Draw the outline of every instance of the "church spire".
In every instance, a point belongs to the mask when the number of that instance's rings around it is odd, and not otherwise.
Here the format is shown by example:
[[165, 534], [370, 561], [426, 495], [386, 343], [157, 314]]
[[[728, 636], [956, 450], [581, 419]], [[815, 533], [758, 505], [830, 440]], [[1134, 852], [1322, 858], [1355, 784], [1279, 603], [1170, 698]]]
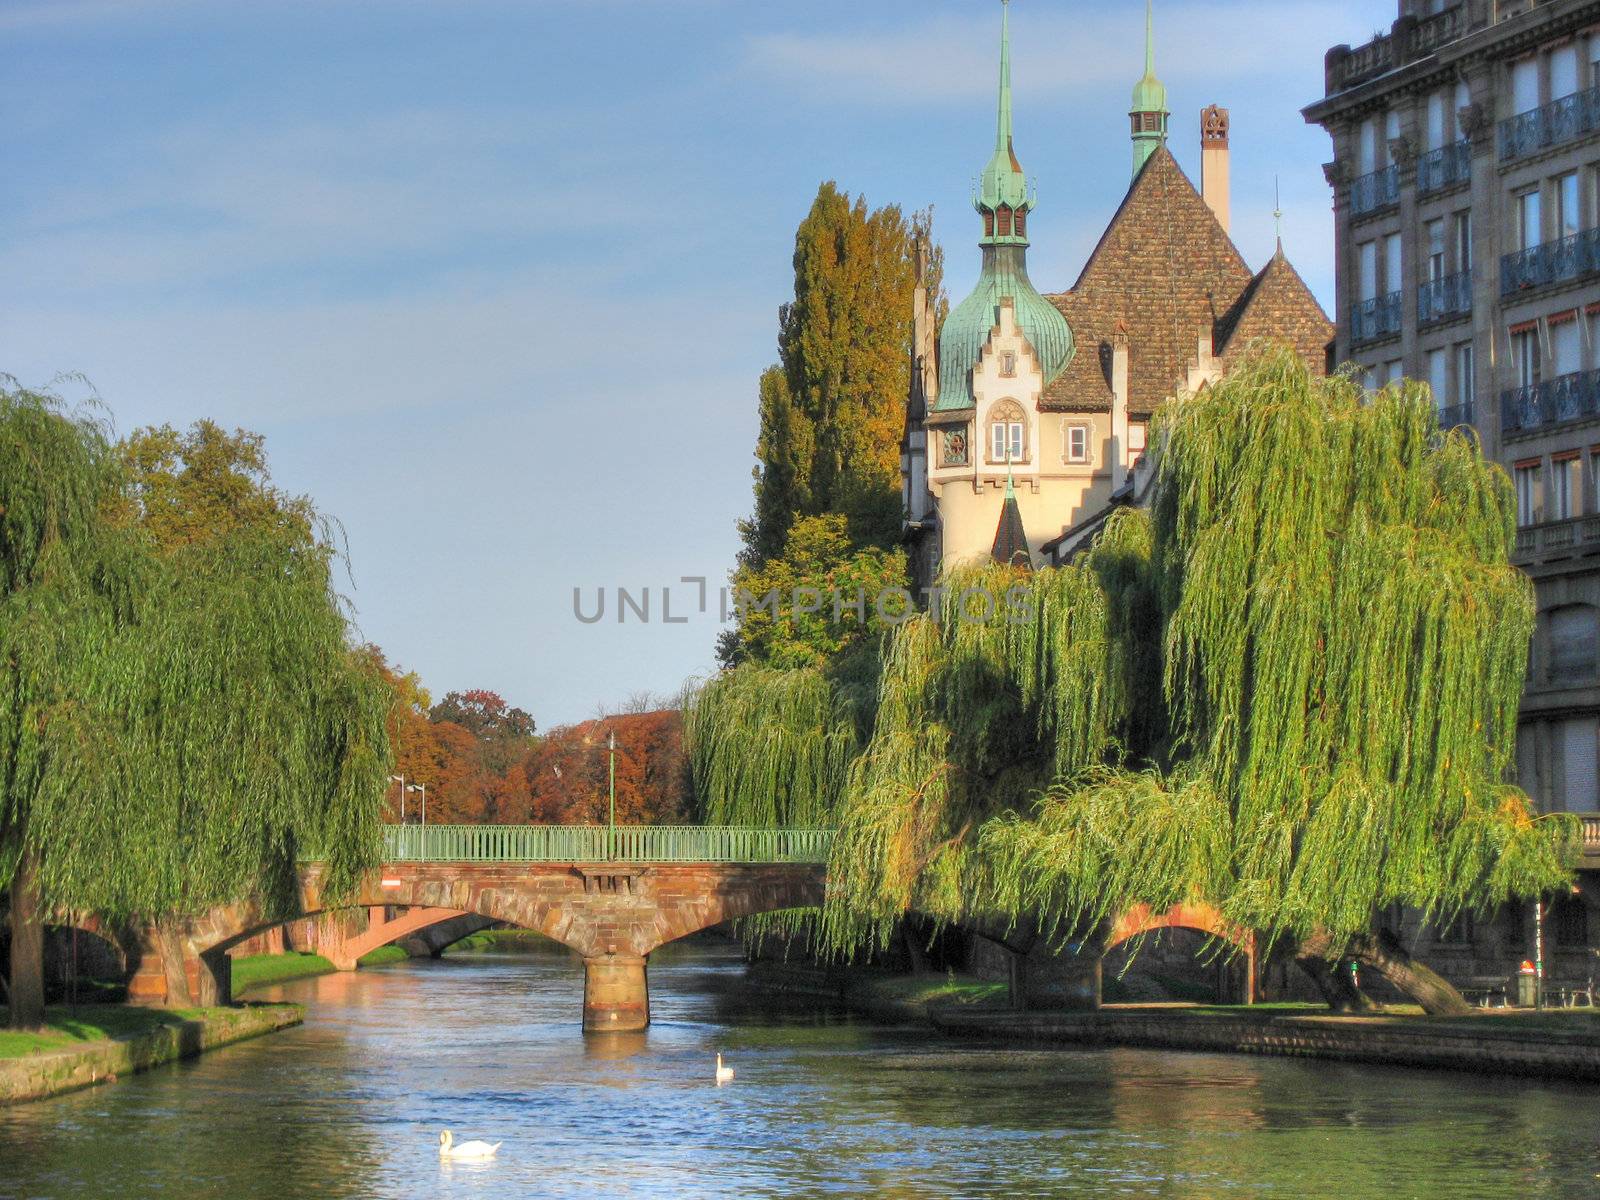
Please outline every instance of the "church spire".
[[1153, 0], [1147, 0], [1145, 43], [1145, 75], [1134, 87], [1130, 115], [1133, 146], [1133, 174], [1137, 175], [1156, 148], [1166, 141], [1169, 117], [1166, 89], [1155, 73], [1155, 53], [1153, 23]]
[[983, 173], [973, 205], [984, 217], [983, 245], [1026, 245], [1026, 213], [1032, 206], [1025, 177], [1015, 154], [1013, 139], [1009, 20], [1009, 0], [1002, 0], [1003, 9], [996, 145], [992, 156]]

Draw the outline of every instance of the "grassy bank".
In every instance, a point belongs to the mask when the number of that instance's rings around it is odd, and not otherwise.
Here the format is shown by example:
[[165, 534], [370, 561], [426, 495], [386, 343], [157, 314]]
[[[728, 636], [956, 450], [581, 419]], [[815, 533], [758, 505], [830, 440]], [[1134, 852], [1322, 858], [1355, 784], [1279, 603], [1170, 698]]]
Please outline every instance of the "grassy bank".
[[[333, 973], [336, 969], [331, 961], [318, 954], [292, 951], [282, 954], [268, 954], [234, 957], [232, 967], [233, 991], [236, 997], [251, 988]], [[378, 948], [358, 960], [359, 966], [372, 966], [402, 961], [409, 957], [404, 949], [394, 944]]]
[[444, 954], [493, 951], [498, 950], [518, 950], [547, 948], [552, 945], [551, 940], [540, 933], [520, 928], [482, 930], [466, 936], [445, 949]]
[[20, 1031], [0, 1028], [0, 1059], [15, 1058], [46, 1051], [65, 1049], [87, 1042], [138, 1035], [165, 1026], [200, 1019], [206, 1010], [198, 1009], [157, 1009], [115, 1005], [78, 1005], [74, 1011], [66, 1006], [51, 1006], [46, 1011], [46, 1027], [37, 1031]]
[[79, 1006], [75, 1012], [55, 1005], [47, 1010], [47, 1026], [41, 1031], [0, 1033], [0, 1104], [36, 1099], [86, 1087], [300, 1023], [305, 1013], [299, 1005], [258, 1005], [246, 1007], [201, 1009], [158, 1009], [124, 1006]]

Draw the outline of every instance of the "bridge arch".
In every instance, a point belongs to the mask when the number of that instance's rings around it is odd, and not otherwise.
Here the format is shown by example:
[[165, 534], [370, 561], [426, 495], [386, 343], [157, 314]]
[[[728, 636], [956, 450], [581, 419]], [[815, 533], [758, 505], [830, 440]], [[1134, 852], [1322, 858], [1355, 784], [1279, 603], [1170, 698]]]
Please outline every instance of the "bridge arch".
[[1177, 904], [1163, 912], [1141, 903], [1128, 909], [1112, 922], [1101, 951], [1101, 960], [1119, 946], [1134, 938], [1168, 929], [1185, 929], [1199, 932], [1232, 945], [1243, 958], [1244, 1004], [1254, 1004], [1257, 968], [1255, 936], [1253, 932], [1226, 921], [1219, 910], [1207, 904]]
[[638, 1029], [648, 1022], [647, 957], [659, 946], [723, 922], [772, 911], [818, 905], [823, 901], [825, 868], [820, 864], [751, 864], [687, 863], [629, 864], [408, 862], [387, 865], [363, 882], [355, 895], [330, 904], [322, 895], [320, 869], [312, 864], [301, 871], [293, 910], [269, 912], [250, 902], [220, 907], [179, 927], [150, 932], [153, 956], [164, 969], [146, 974], [147, 998], [174, 1003], [219, 1004], [231, 999], [231, 969], [227, 951], [253, 935], [287, 922], [350, 909], [402, 906], [417, 913], [416, 928], [467, 913], [538, 932], [575, 950], [586, 963], [585, 1028]]

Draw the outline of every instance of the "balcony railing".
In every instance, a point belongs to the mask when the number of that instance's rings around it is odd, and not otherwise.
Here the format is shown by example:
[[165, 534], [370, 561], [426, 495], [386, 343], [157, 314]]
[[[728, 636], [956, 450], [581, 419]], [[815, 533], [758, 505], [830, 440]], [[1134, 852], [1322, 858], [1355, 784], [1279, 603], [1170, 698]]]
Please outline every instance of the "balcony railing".
[[1360, 217], [1370, 215], [1397, 204], [1399, 198], [1398, 167], [1393, 164], [1357, 178], [1351, 185], [1351, 216]]
[[1438, 13], [1421, 18], [1403, 18], [1395, 22], [1389, 33], [1379, 35], [1369, 42], [1327, 62], [1326, 93], [1332, 95], [1432, 53], [1441, 46], [1462, 36], [1468, 31], [1467, 5], [1458, 3]]
[[1427, 195], [1470, 180], [1471, 172], [1471, 143], [1465, 139], [1423, 154], [1418, 161], [1417, 189], [1419, 194]]
[[1600, 857], [1600, 814], [1592, 814], [1587, 813], [1579, 815], [1582, 825], [1581, 852], [1584, 859], [1591, 859]]
[[1586, 371], [1561, 376], [1534, 384], [1504, 391], [1501, 397], [1502, 433], [1507, 434], [1533, 430], [1566, 422], [1600, 415], [1600, 371]]
[[1469, 401], [1461, 404], [1442, 406], [1438, 409], [1438, 425], [1441, 430], [1448, 430], [1463, 426], [1470, 427], [1474, 426], [1474, 404]]
[[1352, 343], [1368, 342], [1399, 333], [1401, 326], [1401, 293], [1397, 291], [1352, 305], [1350, 322]]
[[1501, 262], [1501, 295], [1509, 296], [1519, 291], [1584, 278], [1600, 271], [1600, 229], [1588, 229], [1566, 237], [1503, 256]]
[[1472, 307], [1472, 277], [1470, 271], [1462, 271], [1419, 284], [1417, 305], [1419, 326], [1470, 314]]
[[1600, 516], [1589, 515], [1520, 527], [1516, 532], [1514, 558], [1520, 562], [1547, 556], [1565, 557], [1578, 548], [1600, 549]]
[[1499, 127], [1499, 155], [1502, 162], [1511, 161], [1585, 136], [1600, 130], [1600, 86], [1561, 98], [1535, 109], [1514, 116], [1502, 121]]

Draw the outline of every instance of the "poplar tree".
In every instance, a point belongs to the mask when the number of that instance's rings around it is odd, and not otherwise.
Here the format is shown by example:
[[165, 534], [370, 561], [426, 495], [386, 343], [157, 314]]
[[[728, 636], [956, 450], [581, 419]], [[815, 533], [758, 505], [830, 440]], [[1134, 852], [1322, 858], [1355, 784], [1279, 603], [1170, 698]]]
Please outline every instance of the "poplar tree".
[[12, 1024], [31, 1025], [42, 1019], [38, 928], [56, 912], [93, 913], [111, 922], [163, 920], [250, 896], [280, 910], [289, 904], [297, 859], [313, 852], [325, 865], [330, 895], [347, 894], [379, 856], [379, 808], [388, 771], [388, 690], [367, 659], [352, 652], [340, 604], [331, 587], [332, 547], [299, 521], [242, 521], [215, 537], [161, 539], [138, 519], [139, 493], [100, 419], [67, 409], [58, 398], [0, 381], [0, 887], [9, 891], [13, 937], [10, 1005]]
[[[825, 181], [795, 235], [794, 299], [779, 310], [779, 364], [761, 376], [754, 517], [741, 524], [745, 562], [758, 566], [781, 553], [794, 519], [834, 512], [846, 515], [855, 546], [888, 546], [898, 534], [900, 515], [898, 456], [910, 379], [912, 294], [915, 283], [914, 239], [928, 234], [930, 213], [905, 216], [896, 205], [869, 211], [864, 197], [852, 197]], [[928, 287], [942, 309], [942, 252], [933, 251]]]

